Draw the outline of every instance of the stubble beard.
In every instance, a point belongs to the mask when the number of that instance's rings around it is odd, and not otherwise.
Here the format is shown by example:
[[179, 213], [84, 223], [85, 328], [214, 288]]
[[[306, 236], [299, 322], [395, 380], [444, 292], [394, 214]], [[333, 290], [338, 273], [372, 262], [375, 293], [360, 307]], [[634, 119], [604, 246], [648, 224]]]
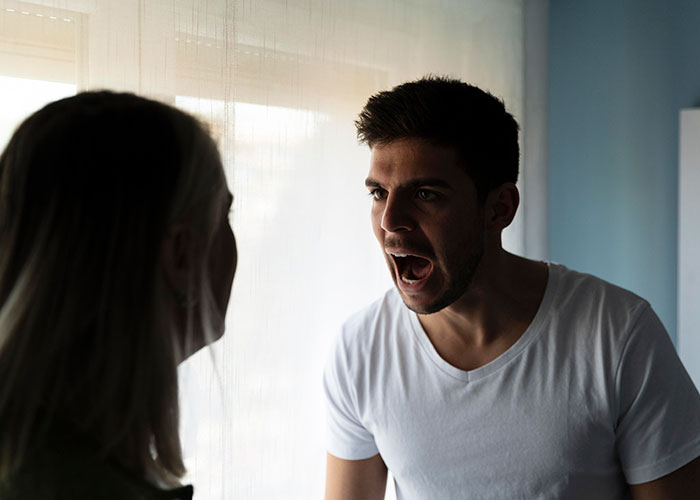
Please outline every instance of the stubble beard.
[[420, 307], [409, 305], [404, 297], [402, 298], [407, 307], [418, 314], [431, 314], [436, 313], [454, 303], [466, 293], [470, 286], [481, 262], [484, 252], [484, 247], [483, 240], [479, 239], [476, 247], [465, 261], [451, 278], [448, 274], [446, 288], [442, 294], [433, 302]]

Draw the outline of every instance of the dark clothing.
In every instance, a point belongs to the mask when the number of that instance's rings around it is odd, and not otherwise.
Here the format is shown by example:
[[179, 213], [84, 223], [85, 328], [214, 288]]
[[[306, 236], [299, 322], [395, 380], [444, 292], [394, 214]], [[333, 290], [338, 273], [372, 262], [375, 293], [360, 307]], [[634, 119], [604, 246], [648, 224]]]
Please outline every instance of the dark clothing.
[[116, 464], [99, 458], [94, 447], [86, 440], [65, 431], [61, 433], [52, 432], [45, 445], [30, 451], [20, 470], [8, 480], [0, 483], [0, 500], [188, 500], [192, 500], [193, 490], [191, 485], [168, 490], [159, 489]]

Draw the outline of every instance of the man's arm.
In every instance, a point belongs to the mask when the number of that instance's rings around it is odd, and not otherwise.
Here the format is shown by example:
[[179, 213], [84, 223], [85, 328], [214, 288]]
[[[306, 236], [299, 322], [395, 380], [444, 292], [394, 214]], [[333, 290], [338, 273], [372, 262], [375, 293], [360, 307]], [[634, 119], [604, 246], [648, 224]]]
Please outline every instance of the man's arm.
[[649, 482], [631, 486], [632, 495], [634, 500], [691, 500], [700, 499], [700, 457], [677, 470], [656, 480]]
[[383, 500], [385, 495], [387, 476], [387, 468], [379, 454], [365, 460], [344, 460], [327, 453], [326, 486], [325, 500]]

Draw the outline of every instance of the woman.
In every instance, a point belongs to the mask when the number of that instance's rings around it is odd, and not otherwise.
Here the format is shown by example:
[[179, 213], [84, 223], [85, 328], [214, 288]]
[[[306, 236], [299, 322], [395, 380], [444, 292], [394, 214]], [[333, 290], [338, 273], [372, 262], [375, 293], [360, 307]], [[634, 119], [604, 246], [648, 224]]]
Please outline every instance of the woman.
[[0, 499], [112, 499], [191, 498], [192, 489], [178, 483], [185, 471], [178, 433], [177, 364], [223, 334], [225, 316], [237, 259], [235, 240], [227, 218], [232, 201], [215, 144], [194, 118], [169, 106], [129, 94], [85, 93], [50, 104], [28, 118], [17, 130], [0, 159]]

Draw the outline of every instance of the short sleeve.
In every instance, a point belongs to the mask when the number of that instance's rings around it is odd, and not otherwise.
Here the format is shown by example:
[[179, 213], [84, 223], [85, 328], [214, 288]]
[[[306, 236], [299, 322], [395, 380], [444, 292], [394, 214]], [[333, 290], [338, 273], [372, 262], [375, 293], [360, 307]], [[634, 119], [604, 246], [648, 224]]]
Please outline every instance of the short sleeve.
[[348, 363], [347, 350], [340, 336], [326, 365], [323, 380], [326, 399], [327, 445], [327, 452], [339, 458], [349, 460], [359, 460], [371, 457], [378, 453], [373, 435], [363, 426], [358, 415], [356, 389], [353, 385], [351, 369]]
[[615, 388], [617, 399], [616, 444], [618, 455], [628, 484], [639, 484], [660, 478], [678, 469], [700, 455], [700, 395], [683, 366], [668, 335], [659, 319], [649, 306], [645, 305], [639, 314], [630, 331], [620, 359], [615, 379]]

